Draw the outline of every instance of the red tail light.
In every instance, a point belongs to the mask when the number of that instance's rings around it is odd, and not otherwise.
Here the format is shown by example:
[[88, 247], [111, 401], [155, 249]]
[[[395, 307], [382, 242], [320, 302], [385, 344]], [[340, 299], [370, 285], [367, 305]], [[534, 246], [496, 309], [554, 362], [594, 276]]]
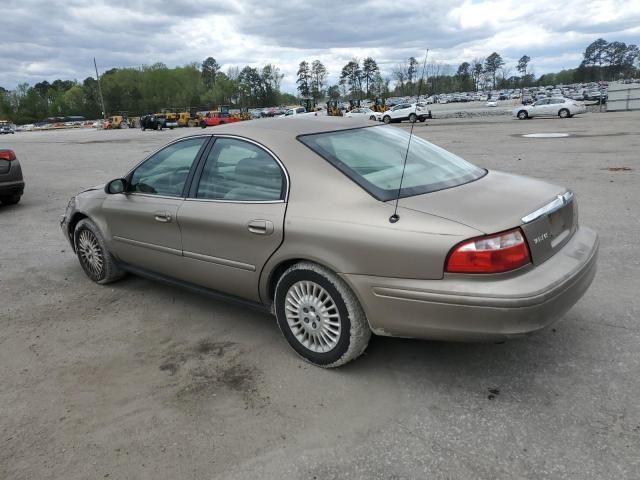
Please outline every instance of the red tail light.
[[16, 160], [16, 156], [13, 150], [0, 150], [0, 160], [4, 160], [9, 161]]
[[530, 263], [530, 255], [527, 243], [520, 228], [497, 234], [481, 237], [463, 242], [455, 247], [450, 253], [447, 260], [446, 271], [453, 273], [498, 273], [516, 269]]

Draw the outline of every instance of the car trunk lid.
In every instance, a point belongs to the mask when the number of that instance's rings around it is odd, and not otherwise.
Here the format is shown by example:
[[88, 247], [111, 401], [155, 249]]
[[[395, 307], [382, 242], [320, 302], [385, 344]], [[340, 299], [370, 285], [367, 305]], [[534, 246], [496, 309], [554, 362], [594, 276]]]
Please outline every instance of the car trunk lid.
[[497, 233], [517, 227], [521, 227], [526, 237], [534, 264], [542, 263], [550, 257], [568, 241], [577, 227], [577, 209], [572, 195], [564, 188], [535, 179], [494, 171], [490, 171], [481, 179], [456, 187], [421, 195], [404, 198], [399, 201], [399, 207], [406, 208], [438, 216], [461, 223], [487, 234]]

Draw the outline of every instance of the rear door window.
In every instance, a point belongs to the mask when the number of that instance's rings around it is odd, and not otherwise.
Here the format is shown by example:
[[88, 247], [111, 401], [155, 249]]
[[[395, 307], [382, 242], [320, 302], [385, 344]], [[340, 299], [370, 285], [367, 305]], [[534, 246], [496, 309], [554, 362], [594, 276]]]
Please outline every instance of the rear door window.
[[264, 149], [252, 143], [237, 139], [228, 138], [217, 139], [206, 160], [199, 182], [196, 194], [197, 199], [220, 200], [242, 202], [253, 202], [278, 201], [284, 199], [286, 184], [285, 176], [278, 162]]

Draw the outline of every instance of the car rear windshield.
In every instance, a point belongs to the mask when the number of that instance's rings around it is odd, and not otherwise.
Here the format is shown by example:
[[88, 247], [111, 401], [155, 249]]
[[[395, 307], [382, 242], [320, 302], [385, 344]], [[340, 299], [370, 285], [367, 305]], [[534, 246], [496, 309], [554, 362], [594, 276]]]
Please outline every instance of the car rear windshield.
[[[355, 129], [299, 136], [300, 141], [323, 157], [377, 199], [384, 201], [428, 193], [468, 183], [484, 176], [487, 171], [469, 163], [461, 158], [414, 135], [409, 143], [409, 134], [399, 128], [388, 126], [376, 126]], [[398, 192], [403, 174], [404, 159], [410, 144], [401, 190]]]

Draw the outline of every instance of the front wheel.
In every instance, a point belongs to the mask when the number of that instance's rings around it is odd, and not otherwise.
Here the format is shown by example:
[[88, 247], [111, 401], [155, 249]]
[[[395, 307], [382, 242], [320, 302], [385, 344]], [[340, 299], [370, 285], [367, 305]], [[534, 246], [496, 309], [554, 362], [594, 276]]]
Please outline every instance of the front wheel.
[[415, 123], [417, 119], [417, 118], [416, 114], [412, 113], [411, 113], [408, 118], [411, 123]]
[[115, 260], [107, 248], [104, 238], [96, 225], [90, 219], [83, 219], [77, 225], [74, 232], [74, 242], [77, 256], [83, 269], [88, 277], [95, 282], [99, 284], [107, 284], [116, 281], [124, 276], [124, 272], [120, 269]]
[[21, 196], [22, 195], [16, 194], [13, 195], [5, 196], [0, 197], [0, 203], [4, 204], [5, 205], [14, 205], [20, 202]]
[[372, 116], [369, 117], [369, 120], [374, 121], [376, 120], [376, 117], [372, 115]]
[[345, 282], [332, 272], [325, 268], [311, 262], [301, 262], [289, 268], [278, 281], [275, 293], [275, 309], [278, 325], [289, 344], [302, 358], [315, 365], [327, 368], [337, 367], [355, 359], [363, 353], [369, 341], [371, 333], [363, 310], [354, 294]]
[[390, 116], [386, 116], [383, 118], [383, 122], [386, 124], [390, 124], [391, 123], [391, 119]]
[[570, 114], [569, 110], [565, 109], [561, 109], [558, 113], [559, 117], [564, 119], [565, 118], [569, 118]]
[[528, 113], [524, 110], [522, 110], [518, 112], [517, 117], [518, 119], [523, 120], [527, 119], [528, 117]]

